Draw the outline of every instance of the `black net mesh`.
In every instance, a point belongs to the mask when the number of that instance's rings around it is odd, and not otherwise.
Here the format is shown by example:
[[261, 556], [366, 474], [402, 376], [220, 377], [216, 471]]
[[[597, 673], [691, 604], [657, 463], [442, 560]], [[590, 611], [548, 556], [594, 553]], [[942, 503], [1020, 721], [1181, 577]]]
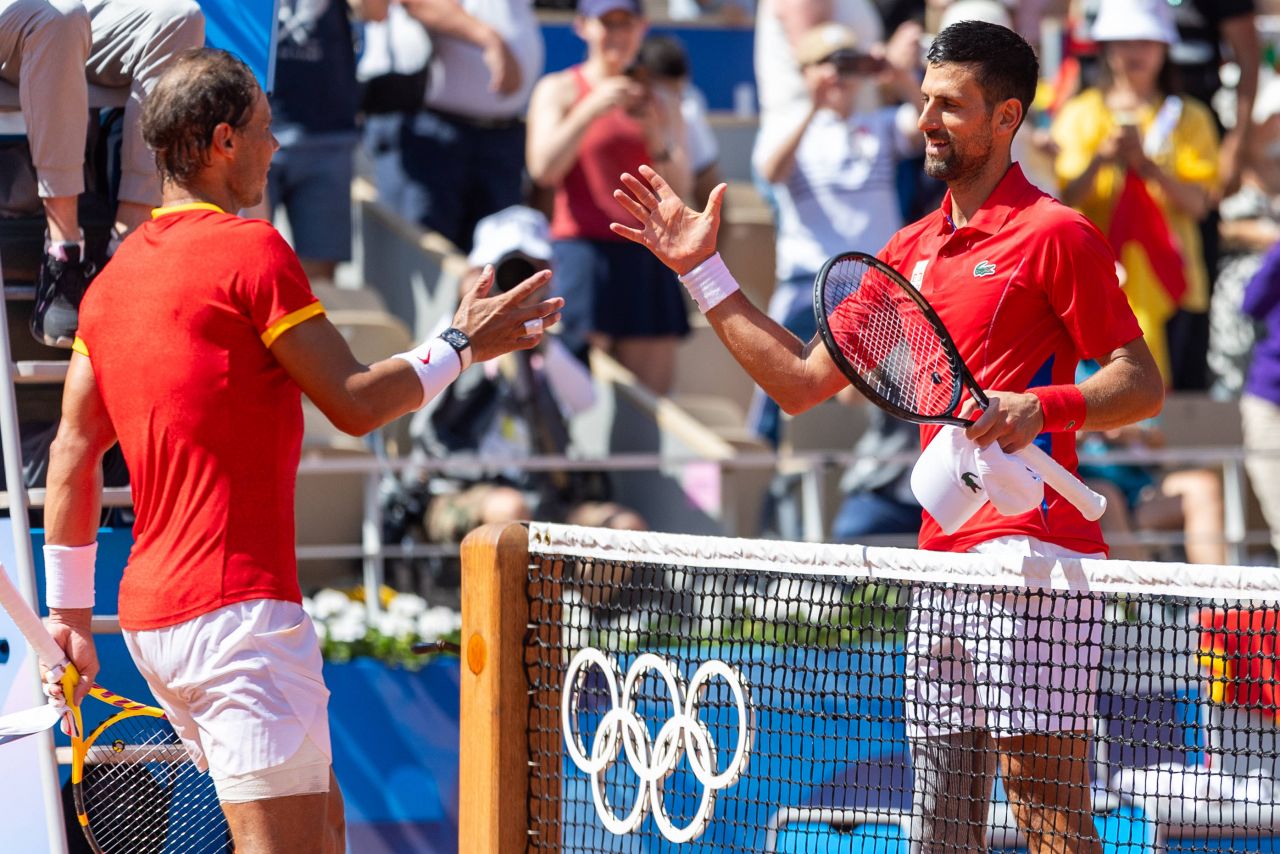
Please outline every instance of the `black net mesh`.
[[[1274, 605], [1204, 596], [1090, 593], [750, 570], [732, 565], [690, 568], [675, 561], [604, 562], [559, 555], [552, 546], [531, 559], [528, 583], [532, 849], [584, 852], [763, 852], [819, 854], [1017, 850], [1048, 852], [1280, 851], [1280, 816], [1273, 793], [1277, 762]], [[945, 568], [948, 555], [930, 554], [924, 558]]]

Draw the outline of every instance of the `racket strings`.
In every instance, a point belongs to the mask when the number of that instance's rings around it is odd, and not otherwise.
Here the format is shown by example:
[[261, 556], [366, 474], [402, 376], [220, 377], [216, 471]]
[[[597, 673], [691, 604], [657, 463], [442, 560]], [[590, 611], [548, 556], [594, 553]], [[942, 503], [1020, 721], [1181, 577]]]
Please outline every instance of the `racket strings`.
[[211, 777], [197, 768], [167, 722], [156, 718], [128, 717], [107, 727], [86, 755], [81, 791], [91, 833], [104, 854], [211, 854], [230, 850], [226, 825]]
[[940, 336], [918, 303], [884, 272], [859, 260], [847, 259], [836, 263], [827, 274], [823, 305], [833, 337], [844, 357], [873, 391], [894, 406], [924, 416], [948, 415], [958, 402], [961, 380]]

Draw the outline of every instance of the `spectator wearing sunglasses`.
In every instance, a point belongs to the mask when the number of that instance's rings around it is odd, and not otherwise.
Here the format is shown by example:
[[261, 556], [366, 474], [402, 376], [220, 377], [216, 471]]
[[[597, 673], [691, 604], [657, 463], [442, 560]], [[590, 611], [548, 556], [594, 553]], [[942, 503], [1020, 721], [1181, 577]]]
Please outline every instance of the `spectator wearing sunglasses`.
[[[768, 314], [805, 341], [817, 333], [810, 298], [813, 279], [826, 257], [851, 249], [876, 253], [902, 224], [896, 182], [897, 161], [920, 151], [921, 137], [915, 126], [918, 115], [918, 82], [906, 71], [900, 72], [899, 88], [909, 89], [913, 96], [902, 106], [865, 110], [859, 108], [863, 87], [874, 87], [886, 69], [884, 61], [866, 52], [853, 28], [837, 23], [826, 23], [807, 31], [794, 48], [808, 94], [808, 103], [789, 120], [762, 125], [755, 166], [760, 175], [771, 185], [777, 205], [776, 285]], [[757, 434], [776, 444], [779, 438], [777, 405], [758, 392], [752, 408], [751, 425]]]

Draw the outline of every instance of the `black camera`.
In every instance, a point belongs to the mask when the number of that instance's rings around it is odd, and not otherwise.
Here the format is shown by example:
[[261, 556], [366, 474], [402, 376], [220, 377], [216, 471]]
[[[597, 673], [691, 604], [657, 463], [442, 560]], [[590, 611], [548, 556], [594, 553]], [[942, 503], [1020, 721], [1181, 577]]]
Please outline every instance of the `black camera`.
[[536, 261], [523, 253], [516, 251], [505, 255], [495, 263], [494, 283], [492, 293], [505, 293], [538, 272], [547, 268], [547, 264], [542, 261]]
[[843, 75], [856, 75], [863, 76], [877, 73], [885, 68], [885, 63], [882, 59], [850, 49], [837, 51], [829, 56], [825, 61], [833, 64], [837, 72]]

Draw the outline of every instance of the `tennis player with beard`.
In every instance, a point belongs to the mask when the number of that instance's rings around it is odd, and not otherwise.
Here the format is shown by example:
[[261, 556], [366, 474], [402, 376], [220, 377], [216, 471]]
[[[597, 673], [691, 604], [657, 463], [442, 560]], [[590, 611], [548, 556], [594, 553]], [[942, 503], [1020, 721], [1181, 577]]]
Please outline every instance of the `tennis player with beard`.
[[[1164, 398], [1160, 375], [1117, 281], [1114, 258], [1104, 237], [1081, 216], [1033, 187], [1010, 157], [1010, 146], [1034, 95], [1039, 69], [1032, 48], [1014, 32], [998, 25], [966, 20], [941, 32], [928, 52], [918, 127], [925, 137], [927, 172], [949, 186], [940, 209], [897, 232], [878, 256], [911, 279], [933, 305], [992, 403], [983, 414], [968, 400], [959, 414], [978, 417], [966, 434], [983, 447], [995, 442], [1010, 453], [1035, 441], [1071, 471], [1076, 468], [1075, 431], [1116, 428], [1157, 414]], [[915, 780], [912, 852], [985, 850], [990, 793], [998, 766], [1017, 822], [1035, 854], [1102, 852], [1092, 818], [1087, 756], [1097, 678], [1098, 600], [1086, 595], [1041, 597], [1034, 594], [916, 591], [908, 633], [906, 701]], [[818, 338], [802, 343], [749, 302], [715, 250], [724, 185], [701, 213], [688, 209], [653, 170], [642, 167], [640, 176], [624, 175], [617, 197], [639, 224], [614, 223], [614, 232], [644, 245], [677, 273], [725, 345], [756, 382], [788, 412], [798, 414], [848, 385]], [[1104, 556], [1102, 532], [1057, 494], [1047, 490], [1045, 503], [1031, 512], [1005, 517], [986, 506], [951, 536], [926, 514], [920, 537], [921, 549], [1055, 557]], [[1099, 360], [1103, 368], [1083, 384], [1074, 385], [1075, 364], [1084, 357]], [[927, 426], [920, 431], [926, 446], [940, 428]]]
[[119, 594], [119, 621], [132, 657], [197, 764], [210, 770], [238, 852], [262, 854], [345, 851], [342, 799], [333, 775], [322, 664], [315, 628], [302, 610], [295, 557], [294, 498], [303, 427], [300, 398], [304, 393], [338, 428], [358, 436], [420, 407], [444, 389], [468, 364], [536, 345], [543, 328], [557, 321], [561, 299], [542, 300], [550, 274], [539, 273], [501, 295], [488, 297], [492, 268], [460, 304], [452, 329], [412, 350], [366, 366], [358, 362], [312, 292], [296, 256], [269, 222], [238, 217], [235, 211], [260, 203], [276, 145], [268, 102], [245, 63], [222, 51], [204, 49], [182, 53], [158, 81], [145, 106], [141, 126], [163, 176], [163, 206], [125, 240], [84, 299], [49, 468], [45, 551], [49, 627], [81, 674], [81, 694], [99, 670], [90, 627], [103, 454], [118, 440], [130, 471], [136, 517], [135, 539]]

